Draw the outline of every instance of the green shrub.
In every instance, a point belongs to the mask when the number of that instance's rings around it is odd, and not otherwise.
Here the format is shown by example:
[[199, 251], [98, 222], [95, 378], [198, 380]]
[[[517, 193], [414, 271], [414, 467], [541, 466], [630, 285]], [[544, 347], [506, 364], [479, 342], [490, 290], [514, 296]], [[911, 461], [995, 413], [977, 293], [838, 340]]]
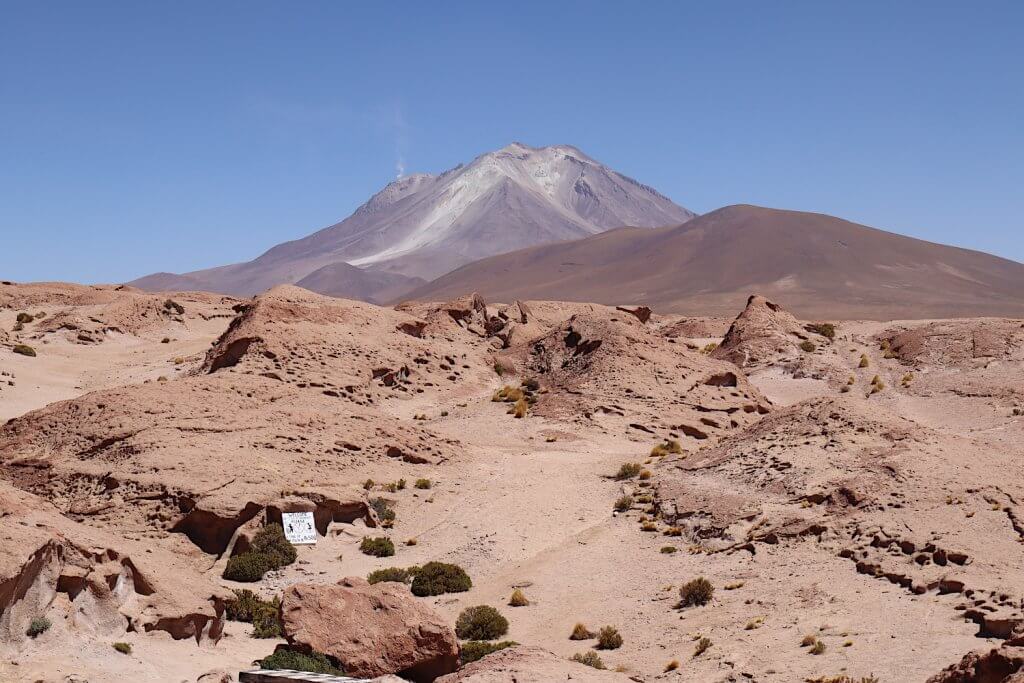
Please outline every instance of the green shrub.
[[830, 340], [835, 339], [835, 325], [831, 323], [812, 323], [805, 326], [806, 330], [824, 337]]
[[805, 352], [810, 353], [815, 351], [817, 347], [814, 343], [808, 340], [804, 340], [799, 346]]
[[611, 626], [606, 626], [599, 630], [597, 648], [604, 650], [616, 649], [622, 646], [623, 639], [616, 628]]
[[687, 582], [680, 590], [681, 597], [680, 606], [684, 607], [693, 606], [702, 606], [711, 601], [714, 591], [713, 585], [706, 578], [700, 577]]
[[37, 354], [33, 347], [25, 344], [16, 344], [12, 349], [13, 353], [29, 357], [35, 357]]
[[252, 616], [253, 632], [253, 638], [277, 638], [283, 636], [283, 631], [280, 619], [280, 601], [276, 596], [271, 602], [261, 602], [254, 611]]
[[47, 617], [40, 616], [32, 619], [26, 633], [27, 636], [34, 638], [49, 630], [53, 624]]
[[249, 549], [245, 552], [230, 558], [223, 576], [226, 579], [242, 582], [254, 582], [260, 580], [266, 572], [291, 564], [297, 557], [297, 550], [286, 538], [280, 524], [269, 524], [256, 533]]
[[307, 654], [286, 648], [281, 646], [272, 654], [256, 662], [261, 669], [285, 669], [335, 675], [344, 675], [344, 671], [333, 663], [331, 659], [320, 653], [315, 652]]
[[271, 569], [276, 569], [293, 563], [297, 557], [297, 552], [294, 546], [288, 541], [280, 524], [273, 523], [266, 526], [255, 534], [250, 551], [264, 555], [268, 558]]
[[615, 479], [620, 480], [624, 480], [633, 478], [639, 475], [640, 471], [642, 470], [642, 466], [638, 463], [624, 463], [615, 475]]
[[252, 591], [247, 589], [233, 590], [235, 597], [225, 602], [225, 615], [228, 620], [251, 623], [253, 618], [253, 613], [263, 601]]
[[396, 518], [396, 514], [387, 500], [378, 496], [377, 498], [370, 499], [369, 504], [376, 513], [378, 518], [383, 522], [393, 522]]
[[514, 641], [486, 642], [485, 641], [470, 641], [462, 644], [460, 650], [460, 660], [463, 665], [476, 661], [487, 655], [500, 650], [517, 645], [519, 644]]
[[431, 488], [432, 484], [431, 480], [426, 478], [418, 478], [415, 483], [415, 488], [425, 490]]
[[411, 590], [414, 595], [421, 597], [468, 591], [472, 586], [472, 581], [466, 572], [457, 565], [438, 562], [428, 562], [418, 571], [413, 579]]
[[377, 557], [388, 557], [395, 555], [395, 550], [393, 542], [388, 537], [364, 537], [360, 545], [360, 549], [364, 554]]
[[571, 657], [571, 661], [577, 662], [596, 669], [602, 670], [607, 669], [600, 657], [595, 651], [592, 650], [585, 653], [576, 653]]
[[619, 512], [624, 512], [628, 510], [632, 507], [634, 501], [632, 497], [628, 495], [623, 495], [615, 501], [614, 505], [614, 509]]
[[240, 582], [257, 582], [271, 569], [268, 558], [263, 555], [247, 551], [229, 559], [223, 575], [224, 579]]
[[122, 654], [128, 655], [132, 653], [132, 648], [131, 644], [124, 642], [114, 642], [112, 645], [115, 650]]
[[668, 545], [660, 548], [660, 552], [663, 554], [671, 554], [677, 552], [678, 548], [674, 546]]
[[466, 608], [462, 611], [456, 621], [455, 632], [459, 638], [469, 640], [493, 640], [507, 633], [509, 624], [506, 618], [502, 616], [498, 610], [488, 605], [480, 605]]
[[396, 567], [374, 570], [367, 575], [367, 581], [371, 584], [383, 582], [411, 583], [414, 573], [408, 569]]
[[19, 312], [16, 317], [16, 322], [21, 324], [25, 324], [30, 323], [34, 320], [33, 316], [29, 313], [25, 312]]

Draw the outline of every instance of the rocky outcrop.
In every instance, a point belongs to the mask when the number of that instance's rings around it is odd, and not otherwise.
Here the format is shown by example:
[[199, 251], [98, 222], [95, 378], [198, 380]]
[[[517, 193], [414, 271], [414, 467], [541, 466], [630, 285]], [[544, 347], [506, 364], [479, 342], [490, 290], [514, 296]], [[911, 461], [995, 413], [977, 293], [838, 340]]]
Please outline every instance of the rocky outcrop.
[[753, 366], [776, 360], [779, 356], [795, 352], [798, 344], [809, 337], [795, 317], [780, 306], [758, 295], [751, 295], [745, 308], [731, 325], [722, 342], [712, 353], [713, 357], [730, 361], [741, 367]]
[[225, 591], [198, 574], [171, 553], [150, 547], [142, 547], [66, 519], [44, 501], [0, 481], [0, 641], [24, 640], [26, 628], [34, 618], [45, 616], [69, 630], [93, 635], [116, 636], [129, 631], [165, 631], [175, 639], [219, 640], [223, 627]]
[[295, 584], [285, 591], [280, 609], [285, 636], [292, 646], [324, 653], [340, 662], [349, 675], [368, 677], [395, 674], [414, 682], [431, 681], [456, 669], [458, 661], [458, 645], [454, 633], [442, 617], [414, 598], [405, 585], [389, 582], [371, 585], [361, 578], [349, 577], [336, 584]]
[[572, 681], [576, 683], [624, 683], [631, 680], [628, 676], [616, 672], [595, 669], [560, 657], [542, 648], [533, 646], [514, 646], [491, 654], [466, 666], [457, 672], [438, 679], [437, 683], [552, 683], [556, 681]]
[[1024, 642], [1019, 642], [1015, 645], [1007, 645], [984, 652], [977, 651], [968, 653], [956, 664], [952, 665], [928, 679], [928, 683], [1024, 683]]

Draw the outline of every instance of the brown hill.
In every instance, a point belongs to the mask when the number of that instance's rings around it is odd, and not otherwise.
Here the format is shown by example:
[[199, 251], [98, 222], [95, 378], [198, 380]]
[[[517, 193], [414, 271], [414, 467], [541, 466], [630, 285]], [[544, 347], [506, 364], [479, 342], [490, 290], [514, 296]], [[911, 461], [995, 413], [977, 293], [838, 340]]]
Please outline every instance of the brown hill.
[[826, 215], [741, 205], [726, 207], [677, 226], [654, 229], [623, 228], [575, 241], [520, 250], [468, 264], [408, 294], [411, 298], [441, 300], [478, 290], [487, 300], [554, 299], [608, 303], [643, 303], [661, 312], [725, 316], [741, 308], [752, 291], [764, 294], [805, 318], [911, 318], [992, 315], [1024, 316], [1024, 264], [979, 252], [927, 242], [863, 226]]

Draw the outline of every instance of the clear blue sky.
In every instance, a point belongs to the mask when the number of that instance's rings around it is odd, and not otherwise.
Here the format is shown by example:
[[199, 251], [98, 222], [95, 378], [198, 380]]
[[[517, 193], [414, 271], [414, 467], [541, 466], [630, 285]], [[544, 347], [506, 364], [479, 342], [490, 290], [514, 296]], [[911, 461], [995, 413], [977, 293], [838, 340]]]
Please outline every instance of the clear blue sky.
[[253, 258], [267, 248], [340, 220], [393, 178], [399, 163], [408, 171], [439, 171], [516, 140], [535, 145], [568, 143], [701, 213], [733, 202], [822, 211], [889, 230], [992, 252], [1024, 262], [1024, 2], [655, 2], [102, 2], [3, 2], [0, 9], [0, 278], [23, 280], [121, 281], [159, 270], [182, 271]]

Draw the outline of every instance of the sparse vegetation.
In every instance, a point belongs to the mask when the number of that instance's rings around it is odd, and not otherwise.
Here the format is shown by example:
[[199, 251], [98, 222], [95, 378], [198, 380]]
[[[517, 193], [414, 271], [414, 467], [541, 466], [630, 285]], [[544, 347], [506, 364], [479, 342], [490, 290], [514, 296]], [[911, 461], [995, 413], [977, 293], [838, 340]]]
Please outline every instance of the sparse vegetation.
[[815, 655], [819, 655], [824, 653], [826, 649], [826, 645], [823, 641], [819, 639], [814, 644], [809, 650], [810, 654]]
[[464, 609], [459, 615], [456, 621], [455, 630], [457, 636], [462, 639], [469, 640], [494, 640], [507, 633], [509, 624], [506, 618], [495, 608], [488, 605], [479, 605]]
[[229, 559], [224, 575], [225, 579], [243, 582], [254, 582], [260, 580], [266, 572], [293, 563], [297, 556], [296, 548], [285, 538], [282, 526], [276, 523], [267, 525], [256, 533], [248, 550]]
[[368, 479], [364, 481], [362, 486], [365, 490], [369, 491], [374, 487], [375, 483], [373, 479]]
[[307, 654], [284, 647], [279, 647], [274, 653], [258, 661], [258, 667], [265, 669], [284, 669], [334, 675], [344, 675], [345, 671], [336, 665], [326, 655], [316, 652]]
[[424, 478], [420, 478], [416, 480], [414, 485], [416, 489], [426, 490], [432, 488], [432, 483], [430, 479]]
[[705, 605], [711, 601], [714, 591], [714, 587], [708, 580], [703, 577], [699, 577], [688, 582], [681, 587], [680, 592], [680, 606], [684, 607]]
[[35, 319], [30, 313], [24, 312], [19, 312], [16, 317], [16, 323], [22, 324], [22, 325], [30, 323]]
[[518, 419], [525, 417], [528, 411], [529, 406], [524, 397], [516, 401], [510, 412]]
[[835, 325], [831, 323], [814, 323], [806, 325], [805, 329], [810, 332], [817, 334], [830, 340], [835, 339]]
[[49, 630], [53, 624], [46, 616], [39, 616], [32, 619], [26, 633], [27, 636], [34, 638]]
[[493, 393], [492, 398], [492, 402], [501, 402], [514, 403], [524, 398], [525, 394], [521, 389], [513, 387], [510, 385], [506, 385]]
[[395, 551], [393, 542], [388, 537], [364, 537], [360, 545], [360, 551], [367, 555], [378, 557], [389, 557], [394, 555]]
[[376, 514], [378, 518], [386, 525], [394, 522], [396, 518], [396, 514], [391, 506], [390, 502], [380, 497], [376, 497], [369, 500], [369, 504]]
[[810, 353], [814, 352], [817, 348], [815, 344], [809, 340], [805, 340], [799, 345], [801, 350], [805, 352]]
[[266, 572], [270, 570], [270, 566], [266, 557], [249, 552], [245, 552], [230, 558], [224, 571], [223, 578], [234, 581], [251, 583], [261, 580]]
[[574, 627], [569, 639], [578, 641], [581, 640], [588, 640], [594, 638], [596, 634], [592, 632], [582, 623], [577, 623]]
[[697, 642], [693, 656], [695, 658], [699, 656], [705, 652], [711, 647], [713, 643], [709, 638], [705, 637], [701, 637]]
[[511, 595], [508, 604], [510, 606], [517, 607], [528, 606], [530, 603], [520, 588], [516, 588]]
[[25, 344], [16, 344], [12, 349], [13, 353], [29, 357], [36, 357], [36, 352], [33, 347]]
[[576, 653], [571, 657], [571, 661], [577, 662], [596, 669], [603, 670], [607, 668], [596, 651], [591, 650], [585, 653]]
[[860, 368], [865, 368], [869, 367], [870, 363], [868, 356], [866, 354], [862, 354], [860, 358], [859, 365]]
[[411, 588], [413, 594], [421, 597], [468, 591], [472, 586], [472, 581], [466, 572], [457, 565], [438, 562], [427, 562], [414, 576]]
[[131, 654], [132, 650], [131, 644], [124, 642], [114, 642], [112, 645], [113, 649], [122, 654], [127, 655]]
[[604, 626], [598, 634], [597, 649], [605, 650], [618, 649], [623, 643], [623, 638], [616, 628], [612, 626]]
[[416, 566], [408, 568], [394, 567], [374, 570], [367, 575], [367, 579], [368, 583], [373, 584], [384, 582], [411, 583], [418, 569]]
[[804, 636], [801, 641], [800, 644], [801, 647], [809, 647], [813, 645], [817, 642], [817, 636], [808, 634]]
[[677, 670], [680, 666], [679, 660], [672, 660], [667, 663], [663, 671], [665, 673]]
[[642, 469], [641, 464], [633, 462], [631, 463], [624, 463], [619, 469], [614, 478], [621, 481], [622, 480], [631, 479], [638, 476]]
[[713, 352], [719, 347], [718, 343], [713, 342], [708, 344], [701, 349], [701, 353], [706, 354], [704, 355], [709, 355]]
[[661, 554], [671, 554], [677, 552], [679, 549], [674, 546], [669, 545], [665, 546], [662, 546], [660, 550]]
[[469, 641], [461, 645], [460, 652], [460, 660], [463, 665], [476, 661], [489, 654], [519, 644], [514, 641], [486, 642], [488, 641]]
[[632, 507], [634, 500], [630, 495], [623, 495], [615, 501], [613, 508], [619, 512], [624, 512], [628, 510]]
[[682, 446], [677, 440], [665, 440], [662, 444], [659, 444], [652, 448], [650, 455], [653, 457], [662, 457], [671, 454], [679, 454], [683, 452]]

